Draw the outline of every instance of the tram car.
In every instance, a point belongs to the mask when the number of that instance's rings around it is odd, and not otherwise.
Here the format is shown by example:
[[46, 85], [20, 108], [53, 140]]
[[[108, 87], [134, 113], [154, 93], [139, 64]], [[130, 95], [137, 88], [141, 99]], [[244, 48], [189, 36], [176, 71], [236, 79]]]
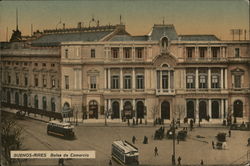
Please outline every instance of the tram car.
[[126, 141], [118, 140], [120, 141], [114, 141], [112, 144], [112, 158], [121, 164], [126, 165], [139, 165], [139, 159], [138, 161], [139, 155], [138, 148], [137, 148], [133, 145], [130, 143]]
[[75, 134], [73, 130], [75, 128], [69, 123], [62, 122], [56, 121], [50, 121], [47, 126], [47, 134], [50, 135], [56, 136], [67, 139], [73, 139], [75, 138]]

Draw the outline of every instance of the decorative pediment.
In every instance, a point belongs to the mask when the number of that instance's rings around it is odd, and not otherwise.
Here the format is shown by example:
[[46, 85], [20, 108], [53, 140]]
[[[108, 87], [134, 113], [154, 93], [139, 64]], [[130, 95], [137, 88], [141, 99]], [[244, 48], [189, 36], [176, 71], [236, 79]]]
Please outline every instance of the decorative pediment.
[[177, 60], [174, 56], [169, 53], [163, 53], [157, 56], [153, 59], [153, 64], [158, 67], [162, 66], [164, 64], [168, 64], [168, 67], [172, 67], [176, 66]]
[[238, 67], [234, 68], [236, 69], [231, 70], [231, 73], [235, 75], [236, 74], [240, 74], [240, 75], [244, 74], [245, 71], [242, 69]]
[[90, 75], [99, 75], [100, 72], [96, 69], [91, 69], [87, 71], [87, 74]]

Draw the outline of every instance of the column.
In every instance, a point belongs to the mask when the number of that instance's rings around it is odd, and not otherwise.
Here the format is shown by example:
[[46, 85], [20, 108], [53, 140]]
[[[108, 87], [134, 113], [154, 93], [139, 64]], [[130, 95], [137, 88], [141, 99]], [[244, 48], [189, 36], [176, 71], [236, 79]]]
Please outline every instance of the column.
[[212, 109], [211, 99], [209, 99], [208, 102], [208, 114], [212, 119], [212, 110], [211, 107]]
[[195, 110], [196, 116], [195, 114], [196, 118], [197, 123], [199, 120], [199, 101], [200, 100], [196, 99], [196, 105]]
[[108, 111], [108, 100], [106, 99], [104, 99], [104, 111], [105, 117], [107, 112], [105, 111]]
[[225, 69], [225, 75], [224, 79], [225, 83], [225, 89], [229, 88], [228, 87], [227, 79], [228, 81], [227, 76], [227, 69]]
[[123, 99], [120, 99], [120, 119], [122, 119], [122, 115], [123, 105]]
[[108, 99], [108, 110], [109, 114], [110, 114], [112, 110], [111, 107], [111, 99]]
[[198, 89], [199, 89], [199, 85], [198, 74], [198, 68], [196, 68], [195, 82], [195, 88]]
[[162, 92], [162, 69], [160, 72], [160, 92]]
[[208, 72], [208, 89], [211, 89], [211, 69], [209, 67]]
[[135, 84], [136, 79], [135, 76], [135, 68], [133, 68], [132, 71], [132, 89], [135, 90], [136, 89]]
[[111, 77], [110, 72], [110, 68], [108, 68], [108, 87], [107, 85], [109, 91], [111, 88], [110, 84], [111, 85], [110, 83], [111, 81], [110, 82]]
[[135, 47], [132, 47], [132, 58], [134, 61], [135, 57]]
[[224, 119], [224, 99], [221, 99], [221, 119]]
[[195, 46], [195, 59], [198, 60], [198, 48], [199, 47]]
[[74, 72], [74, 89], [77, 89], [77, 69], [75, 69]]
[[123, 72], [121, 67], [120, 70], [120, 90], [123, 90]]
[[171, 81], [170, 83], [171, 75], [171, 74], [169, 70], [168, 71], [168, 93], [172, 92], [170, 91], [170, 87]]
[[79, 72], [79, 76], [80, 84], [79, 88], [82, 90], [82, 70], [80, 68]]
[[229, 100], [225, 99], [225, 118], [227, 118], [228, 112], [228, 101]]
[[135, 105], [135, 99], [133, 99], [132, 106], [133, 104], [133, 109], [135, 112], [135, 116], [137, 119], [137, 113]]
[[107, 77], [106, 68], [104, 68], [104, 80], [103, 78], [104, 84], [104, 91], [107, 87]]
[[223, 68], [221, 68], [221, 72], [220, 76], [221, 80], [220, 87], [222, 89], [224, 88], [223, 84], [224, 86], [224, 79], [223, 72]]
[[212, 58], [211, 55], [211, 47], [209, 45], [208, 50], [208, 58], [211, 59]]

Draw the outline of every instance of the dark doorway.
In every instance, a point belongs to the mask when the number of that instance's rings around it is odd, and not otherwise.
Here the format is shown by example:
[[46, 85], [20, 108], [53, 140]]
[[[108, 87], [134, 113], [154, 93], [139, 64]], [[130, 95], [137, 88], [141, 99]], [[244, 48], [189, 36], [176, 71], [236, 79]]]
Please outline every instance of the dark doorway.
[[7, 103], [9, 103], [10, 105], [11, 101], [11, 95], [9, 91], [7, 91]]
[[204, 119], [207, 117], [207, 109], [206, 102], [204, 101], [200, 101], [199, 106], [199, 118]]
[[26, 107], [28, 106], [28, 98], [27, 94], [24, 94], [23, 97], [23, 106]]
[[55, 99], [53, 98], [51, 98], [51, 111], [54, 112], [55, 112], [56, 108]]
[[164, 119], [170, 119], [170, 105], [168, 101], [164, 101], [161, 105], [161, 118]]
[[93, 100], [89, 102], [89, 118], [91, 119], [96, 118], [94, 119], [98, 119], [98, 103], [94, 100]]
[[187, 104], [187, 117], [190, 118], [194, 118], [194, 110], [195, 106], [194, 108], [194, 102], [192, 101], [188, 101]]
[[15, 94], [15, 104], [18, 105], [19, 105], [19, 95], [17, 91]]
[[236, 100], [234, 103], [233, 107], [234, 111], [233, 109], [234, 112], [233, 113], [234, 117], [243, 117], [243, 102], [239, 100]]
[[116, 101], [112, 103], [112, 107], [113, 115], [112, 115], [114, 119], [116, 119], [120, 118], [120, 110], [119, 103]]
[[144, 103], [142, 101], [138, 101], [137, 104], [136, 108], [137, 108], [136, 112], [137, 110], [137, 118], [144, 118]]
[[124, 115], [128, 120], [128, 118], [132, 118], [132, 113], [133, 109], [132, 105], [130, 101], [126, 101], [124, 105]]
[[47, 104], [46, 97], [44, 95], [42, 99], [43, 105], [43, 110], [46, 110], [47, 108]]
[[38, 108], [39, 102], [37, 94], [34, 98], [34, 106], [37, 110]]
[[212, 104], [212, 118], [214, 119], [218, 119], [219, 117], [219, 105], [218, 101], [213, 101]]

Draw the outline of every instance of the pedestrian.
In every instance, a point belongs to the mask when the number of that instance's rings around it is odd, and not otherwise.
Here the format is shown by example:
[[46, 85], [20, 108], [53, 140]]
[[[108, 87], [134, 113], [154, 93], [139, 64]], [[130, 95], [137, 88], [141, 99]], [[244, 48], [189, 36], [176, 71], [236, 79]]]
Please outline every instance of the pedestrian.
[[204, 165], [204, 163], [202, 159], [200, 164], [203, 165]]
[[132, 138], [132, 143], [135, 144], [136, 138], [134, 135]]
[[193, 124], [194, 122], [191, 118], [190, 123], [190, 130], [191, 132], [193, 128]]
[[179, 155], [178, 160], [178, 165], [181, 165], [181, 157]]
[[160, 155], [158, 153], [158, 149], [159, 148], [155, 147], [154, 152], [155, 156], [156, 156]]
[[213, 140], [212, 143], [212, 148], [215, 149], [215, 145]]
[[60, 158], [59, 161], [59, 166], [64, 166], [64, 159]]
[[148, 144], [148, 139], [145, 135], [144, 137], [143, 144]]
[[112, 161], [110, 159], [109, 164], [109, 166], [112, 166]]
[[177, 136], [177, 144], [179, 144], [180, 139], [178, 134]]
[[229, 137], [231, 137], [231, 130], [228, 131]]

